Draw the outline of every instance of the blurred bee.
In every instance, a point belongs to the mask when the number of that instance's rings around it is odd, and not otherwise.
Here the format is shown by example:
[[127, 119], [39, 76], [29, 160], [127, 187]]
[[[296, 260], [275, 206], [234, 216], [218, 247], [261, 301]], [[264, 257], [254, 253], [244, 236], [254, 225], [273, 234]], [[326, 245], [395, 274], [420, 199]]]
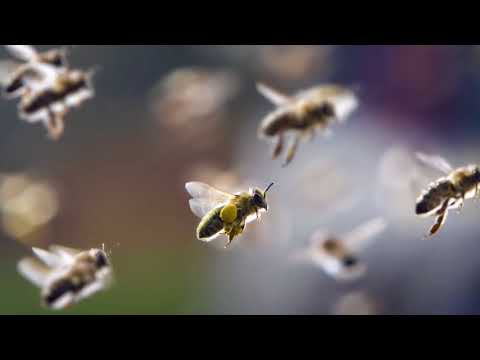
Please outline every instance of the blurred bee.
[[86, 251], [81, 251], [58, 246], [51, 246], [49, 251], [34, 248], [33, 251], [40, 261], [34, 258], [27, 258], [20, 261], [18, 265], [18, 271], [27, 279], [37, 286], [42, 289], [41, 295], [43, 305], [52, 310], [61, 310], [81, 301], [106, 288], [111, 284], [113, 278], [111, 265], [105, 250], [93, 249]]
[[38, 241], [38, 236], [48, 231], [48, 226], [59, 213], [60, 205], [60, 195], [58, 186], [50, 181], [37, 179], [31, 176], [24, 174], [0, 174], [0, 212], [3, 229], [8, 235], [19, 241], [23, 242]]
[[344, 316], [353, 316], [357, 315], [364, 316], [370, 316], [379, 315], [383, 310], [381, 305], [369, 294], [365, 292], [361, 291], [355, 291], [345, 295], [341, 297], [335, 305], [333, 309], [333, 315]]
[[276, 159], [282, 152], [284, 148], [284, 137], [286, 132], [295, 132], [294, 138], [288, 149], [284, 166], [286, 166], [293, 160], [300, 142], [304, 137], [308, 136], [313, 139], [317, 129], [327, 135], [330, 133], [329, 127], [334, 122], [343, 122], [358, 106], [357, 98], [351, 90], [343, 87], [332, 85], [326, 85], [313, 88], [309, 90], [303, 91], [292, 97], [283, 94], [263, 84], [257, 84], [258, 91], [278, 107], [275, 111], [268, 115], [262, 122], [259, 128], [259, 138], [276, 138], [276, 143], [273, 152], [273, 158]]
[[14, 57], [23, 63], [9, 62], [9, 61], [0, 63], [0, 67], [2, 75], [1, 78], [3, 86], [3, 95], [7, 98], [16, 98], [22, 96], [30, 90], [32, 81], [41, 81], [41, 76], [33, 71], [29, 64], [36, 63], [41, 63], [53, 66], [60, 69], [69, 67], [66, 57], [67, 53], [66, 49], [55, 49], [40, 53], [35, 50], [31, 45], [5, 45], [8, 52]]
[[312, 263], [322, 269], [330, 276], [339, 281], [350, 281], [357, 280], [365, 274], [367, 269], [365, 264], [360, 261], [358, 254], [369, 245], [374, 238], [386, 229], [387, 224], [382, 218], [377, 218], [362, 225], [356, 229], [349, 233], [336, 237], [321, 231], [315, 232], [311, 239], [311, 244], [309, 248], [294, 254], [292, 260], [297, 263]]
[[94, 90], [91, 81], [94, 72], [84, 72], [79, 70], [59, 69], [47, 64], [34, 63], [29, 66], [37, 73], [42, 75], [42, 79], [41, 84], [33, 91], [29, 92], [21, 98], [21, 101], [18, 107], [20, 117], [24, 120], [30, 123], [42, 122], [48, 131], [48, 135], [52, 140], [56, 140], [60, 138], [64, 131], [64, 119], [67, 113], [73, 108], [79, 107], [85, 101], [94, 97]]
[[460, 168], [454, 170], [452, 166], [444, 159], [440, 157], [418, 153], [417, 158], [425, 165], [442, 173], [444, 176], [431, 184], [420, 196], [417, 200], [416, 205], [416, 215], [421, 217], [436, 216], [436, 220], [429, 232], [428, 236], [430, 237], [436, 234], [442, 228], [445, 223], [449, 210], [463, 208], [465, 200], [475, 198], [479, 196], [480, 176], [480, 170], [478, 166], [472, 165]]
[[194, 214], [202, 219], [197, 228], [197, 237], [199, 241], [209, 242], [223, 234], [227, 236], [229, 240], [226, 248], [232, 243], [233, 239], [243, 233], [247, 224], [255, 220], [260, 218], [260, 213], [268, 211], [268, 206], [266, 200], [267, 193], [273, 185], [273, 183], [264, 191], [257, 189], [250, 189], [249, 192], [242, 192], [235, 195], [223, 192], [203, 183], [195, 182], [186, 183], [186, 190], [194, 198], [190, 200], [190, 208]]

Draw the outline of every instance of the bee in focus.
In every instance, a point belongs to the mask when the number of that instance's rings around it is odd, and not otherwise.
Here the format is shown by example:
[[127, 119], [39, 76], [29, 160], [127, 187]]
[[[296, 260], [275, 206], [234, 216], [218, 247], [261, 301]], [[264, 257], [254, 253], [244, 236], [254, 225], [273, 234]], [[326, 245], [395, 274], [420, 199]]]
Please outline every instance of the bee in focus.
[[251, 189], [247, 192], [242, 192], [235, 195], [223, 192], [203, 183], [195, 182], [186, 183], [186, 189], [193, 199], [190, 200], [190, 208], [195, 215], [202, 219], [197, 228], [197, 237], [199, 241], [209, 242], [221, 235], [226, 235], [229, 241], [226, 248], [232, 243], [233, 239], [243, 233], [247, 224], [255, 220], [260, 218], [260, 213], [268, 211], [268, 206], [266, 200], [267, 193], [273, 185], [273, 183], [264, 191], [257, 189]]
[[105, 251], [98, 249], [92, 249], [88, 251], [81, 251], [58, 246], [51, 246], [49, 251], [34, 248], [33, 251], [38, 258], [25, 258], [18, 263], [18, 271], [27, 279], [41, 289], [41, 296], [43, 305], [52, 310], [62, 310], [107, 288], [111, 283], [113, 279], [111, 264]]
[[367, 269], [365, 264], [360, 259], [358, 254], [368, 246], [372, 240], [386, 229], [387, 224], [382, 218], [377, 218], [366, 223], [349, 233], [337, 237], [333, 235], [320, 231], [315, 232], [311, 239], [311, 245], [305, 250], [301, 250], [293, 255], [292, 260], [297, 263], [312, 263], [320, 268], [333, 278], [339, 281], [351, 281], [356, 280], [364, 275]]
[[434, 156], [418, 153], [417, 158], [423, 164], [439, 172], [445, 176], [434, 182], [421, 194], [416, 203], [416, 216], [425, 217], [435, 216], [436, 220], [426, 237], [430, 237], [438, 233], [445, 223], [449, 210], [458, 209], [463, 209], [465, 199], [477, 198], [479, 194], [480, 178], [480, 170], [478, 166], [472, 165], [455, 169], [444, 159], [438, 156]]
[[29, 91], [32, 81], [41, 81], [41, 76], [35, 73], [29, 65], [33, 63], [43, 63], [60, 69], [69, 67], [66, 57], [67, 54], [66, 49], [55, 49], [39, 53], [31, 45], [5, 45], [6, 50], [21, 63], [7, 61], [0, 63], [2, 75], [3, 95], [7, 98], [11, 99], [23, 96]]
[[295, 133], [288, 149], [284, 166], [288, 165], [294, 158], [301, 140], [306, 137], [313, 139], [317, 130], [326, 135], [330, 134], [330, 125], [335, 122], [341, 123], [346, 120], [351, 113], [358, 107], [358, 101], [353, 91], [343, 87], [332, 85], [319, 86], [299, 93], [292, 97], [281, 93], [263, 84], [258, 84], [257, 88], [260, 93], [278, 107], [262, 121], [258, 132], [260, 138], [274, 138], [276, 142], [273, 151], [273, 159], [277, 158], [284, 150], [285, 134], [290, 132]]

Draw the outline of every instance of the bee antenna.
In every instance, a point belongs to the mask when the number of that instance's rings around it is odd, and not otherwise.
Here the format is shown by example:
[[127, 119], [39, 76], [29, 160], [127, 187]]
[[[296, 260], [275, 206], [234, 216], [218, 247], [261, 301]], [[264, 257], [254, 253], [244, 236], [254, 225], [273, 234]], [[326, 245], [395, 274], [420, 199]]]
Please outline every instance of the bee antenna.
[[273, 181], [267, 188], [264, 192], [265, 196], [269, 190], [270, 190], [274, 185]]

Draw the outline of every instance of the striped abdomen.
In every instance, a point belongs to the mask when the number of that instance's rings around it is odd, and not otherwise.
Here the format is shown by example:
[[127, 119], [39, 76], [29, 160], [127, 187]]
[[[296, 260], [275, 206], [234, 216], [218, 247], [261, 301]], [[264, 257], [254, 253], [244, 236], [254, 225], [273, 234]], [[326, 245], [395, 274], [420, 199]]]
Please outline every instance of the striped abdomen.
[[207, 240], [212, 238], [220, 233], [224, 228], [224, 224], [220, 216], [221, 211], [223, 207], [218, 208], [213, 210], [204, 217], [199, 225], [197, 229], [197, 238], [200, 240]]
[[331, 119], [334, 115], [333, 111], [328, 104], [324, 104], [317, 106], [304, 106], [298, 109], [286, 108], [277, 110], [265, 119], [262, 124], [260, 130], [260, 134], [269, 137], [275, 136], [282, 132], [291, 130], [302, 131], [308, 130], [314, 126], [321, 126], [326, 127]]
[[52, 89], [48, 89], [40, 93], [35, 96], [29, 101], [21, 105], [21, 110], [27, 115], [33, 114], [44, 109], [45, 108], [50, 106], [57, 102], [63, 101], [67, 97], [81, 90], [88, 90], [88, 83], [84, 80], [80, 80], [82, 81], [68, 83], [61, 91], [56, 91]]
[[456, 195], [456, 191], [454, 187], [448, 179], [441, 179], [430, 187], [426, 192], [421, 195], [417, 202], [416, 209], [416, 215], [427, 215], [441, 207], [446, 200], [450, 198], [454, 198]]

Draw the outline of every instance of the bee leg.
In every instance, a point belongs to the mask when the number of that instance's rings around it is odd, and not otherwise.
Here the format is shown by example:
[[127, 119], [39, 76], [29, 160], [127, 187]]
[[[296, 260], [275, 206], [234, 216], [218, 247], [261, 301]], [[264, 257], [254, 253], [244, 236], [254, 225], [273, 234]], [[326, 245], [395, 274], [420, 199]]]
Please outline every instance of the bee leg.
[[457, 202], [459, 203], [458, 207], [458, 211], [457, 211], [459, 215], [461, 213], [464, 207], [464, 203], [465, 195], [462, 195], [462, 198]]
[[308, 131], [308, 141], [313, 142], [315, 138], [316, 132], [315, 128], [313, 128]]
[[300, 136], [296, 135], [294, 139], [290, 145], [288, 150], [286, 159], [284, 164], [283, 167], [287, 167], [291, 162], [295, 156], [296, 153], [299, 145], [300, 140]]
[[64, 131], [64, 121], [63, 114], [55, 114], [51, 111], [49, 111], [49, 117], [46, 124], [47, 129], [49, 138], [52, 140], [57, 140], [60, 138]]
[[438, 216], [435, 223], [430, 230], [428, 235], [425, 236], [425, 238], [429, 238], [438, 233], [438, 231], [442, 228], [445, 223], [448, 213], [448, 206], [450, 202], [450, 198], [444, 202], [444, 203], [442, 207], [437, 213]]
[[273, 150], [272, 155], [273, 160], [275, 160], [282, 152], [284, 148], [284, 137], [283, 133], [280, 133], [277, 138], [276, 143]]

